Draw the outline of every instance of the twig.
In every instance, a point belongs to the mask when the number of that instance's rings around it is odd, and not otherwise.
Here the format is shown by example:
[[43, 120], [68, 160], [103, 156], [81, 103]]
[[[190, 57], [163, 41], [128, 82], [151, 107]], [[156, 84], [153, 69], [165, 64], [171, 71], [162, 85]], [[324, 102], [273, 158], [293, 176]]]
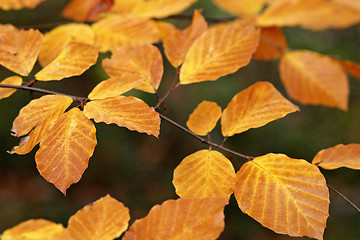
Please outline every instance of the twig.
[[335, 192], [338, 195], [342, 198], [348, 203], [359, 213], [360, 213], [360, 208], [358, 207], [346, 197], [334, 188], [328, 184], [327, 183], [328, 188]]
[[[160, 99], [159, 100], [157, 104], [154, 108], [157, 109], [159, 109], [159, 106], [162, 105], [165, 100], [179, 85], [178, 83], [179, 81], [180, 68], [179, 66], [176, 70], [176, 73], [173, 79], [173, 80], [172, 84], [170, 88], [162, 98]], [[165, 105], [164, 108], [166, 108]]]
[[[227, 22], [232, 21], [236, 19], [235, 17], [220, 17], [204, 16], [205, 20], [209, 22], [219, 23], [223, 22]], [[179, 14], [177, 15], [173, 15], [167, 18], [168, 19], [188, 20], [190, 20], [194, 17], [191, 15], [185, 15]]]

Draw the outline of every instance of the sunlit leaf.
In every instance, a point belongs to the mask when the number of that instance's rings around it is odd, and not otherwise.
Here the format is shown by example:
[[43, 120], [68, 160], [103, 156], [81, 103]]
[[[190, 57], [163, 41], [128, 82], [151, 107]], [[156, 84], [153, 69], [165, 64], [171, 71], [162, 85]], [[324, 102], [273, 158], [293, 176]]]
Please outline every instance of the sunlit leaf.
[[23, 76], [27, 76], [31, 71], [36, 61], [42, 44], [43, 36], [38, 30], [30, 29], [29, 30], [17, 29], [8, 25], [1, 25], [0, 30], [0, 65], [1, 65], [10, 70]]
[[73, 24], [67, 24], [61, 25], [55, 28], [48, 32], [44, 34], [44, 39], [39, 56], [39, 62], [43, 67], [47, 65], [55, 59], [61, 52], [70, 41], [85, 42], [83, 43], [94, 44], [95, 38], [94, 33], [89, 25], [72, 23]]
[[245, 25], [240, 20], [234, 23], [220, 24], [208, 29], [198, 38], [195, 41], [188, 51], [181, 69], [180, 76], [180, 84], [187, 84], [211, 80], [216, 80], [220, 77], [234, 72], [249, 63], [250, 59], [258, 44], [260, 32], [256, 27]]
[[148, 43], [153, 43], [159, 41], [159, 33], [156, 24], [151, 20], [141, 17], [133, 15], [111, 15], [93, 24], [92, 26], [95, 33], [96, 43], [97, 45], [101, 46], [101, 51], [104, 52], [111, 50], [116, 50], [120, 46], [124, 46], [129, 45], [133, 46], [138, 45], [142, 45]]
[[68, 228], [69, 234], [72, 240], [83, 240], [87, 239], [106, 240], [112, 240], [118, 237], [127, 229], [129, 220], [130, 220], [129, 209], [127, 208], [120, 202], [108, 195], [86, 206], [77, 212], [69, 219]]
[[177, 31], [179, 30], [172, 24], [168, 22], [162, 21], [155, 21], [155, 23], [158, 29], [159, 33], [159, 37], [161, 41], [164, 41], [165, 38], [170, 35], [175, 34], [176, 30]]
[[105, 59], [103, 62], [103, 68], [109, 76], [114, 77], [121, 77], [123, 78], [130, 75], [134, 75], [134, 79], [138, 78], [142, 80], [142, 84], [136, 88], [147, 92], [154, 93], [158, 89], [163, 73], [163, 62], [161, 54], [158, 48], [150, 44], [146, 44], [141, 46], [131, 47], [133, 46], [121, 47], [117, 48], [117, 50], [113, 52], [111, 59]]
[[76, 42], [70, 41], [65, 47], [62, 51], [56, 58], [56, 59], [49, 64], [36, 74], [35, 77], [38, 80], [43, 81], [60, 80], [64, 78], [80, 75], [87, 70], [91, 66], [96, 63], [98, 55], [98, 48], [92, 45], [85, 43], [80, 42]]
[[285, 38], [280, 28], [276, 27], [269, 27], [265, 28], [261, 28], [261, 35], [259, 45], [254, 54], [253, 53], [253, 58], [257, 60], [272, 60], [278, 58], [283, 52], [283, 51], [287, 49], [287, 43]]
[[299, 26], [314, 30], [323, 30], [329, 28], [345, 28], [360, 22], [360, 15], [358, 11], [345, 5], [333, 1], [321, 0], [295, 0], [291, 1], [277, 1], [265, 10], [265, 11], [261, 16], [257, 18], [257, 24], [264, 27], [277, 26]]
[[189, 129], [193, 132], [201, 136], [205, 136], [206, 135], [214, 129], [217, 123], [220, 118], [222, 113], [222, 109], [221, 108], [217, 103], [208, 101], [202, 101], [196, 108], [189, 117], [189, 118], [186, 124]]
[[356, 0], [331, 0], [340, 4], [342, 4], [348, 6], [348, 7], [353, 9], [359, 12], [360, 12], [360, 1]]
[[1, 240], [23, 240], [21, 239], [28, 240], [61, 240], [62, 235], [65, 230], [62, 224], [57, 224], [53, 222], [47, 220], [41, 219], [32, 219], [21, 223], [5, 231], [1, 236]]
[[111, 12], [123, 14], [124, 13], [128, 13], [138, 5], [144, 2], [142, 1], [144, 0], [114, 0], [114, 3], [111, 9]]
[[342, 167], [346, 167], [359, 170], [360, 168], [360, 144], [349, 144], [347, 145], [339, 144], [335, 146], [327, 149], [322, 150], [316, 154], [315, 158], [313, 159], [312, 163], [325, 169], [336, 169]]
[[131, 96], [130, 97], [120, 96], [116, 97], [103, 99], [91, 101], [86, 104], [84, 108], [84, 112], [87, 118], [96, 120], [94, 122], [104, 122], [108, 124], [114, 123], [121, 127], [125, 127], [129, 129], [129, 130], [133, 130], [151, 135], [158, 136], [160, 127], [160, 121], [159, 114], [155, 112], [154, 108], [148, 106], [146, 103], [139, 99]]
[[318, 239], [323, 239], [323, 233], [326, 226], [326, 220], [329, 215], [328, 211], [329, 205], [329, 194], [325, 179], [317, 167], [304, 160], [294, 159], [288, 157], [282, 154], [269, 154], [256, 158], [252, 161], [245, 163], [237, 173], [234, 192], [236, 199], [241, 210], [259, 222], [264, 226], [278, 233], [287, 234], [291, 236], [306, 236]]
[[265, 3], [265, 0], [243, 0], [239, 1], [229, 0], [212, 0], [217, 6], [234, 15], [253, 15], [258, 13], [263, 7]]
[[39, 149], [35, 156], [38, 172], [48, 181], [52, 183], [65, 195], [67, 189], [70, 185], [79, 181], [83, 173], [87, 167], [89, 158], [92, 156], [96, 143], [97, 143], [95, 134], [96, 130], [92, 122], [85, 117], [83, 113], [77, 108], [73, 108], [64, 114], [47, 130], [46, 134], [41, 140]]
[[349, 74], [358, 79], [360, 79], [360, 65], [359, 63], [355, 63], [351, 61], [340, 61], [340, 62], [343, 67]]
[[194, 198], [190, 199], [182, 199], [164, 201], [163, 205], [157, 205], [152, 208], [147, 216], [134, 222], [124, 236], [122, 240], [150, 240], [154, 239], [161, 240], [176, 240], [185, 239], [208, 240], [216, 240], [224, 229], [224, 215], [223, 211], [225, 206], [228, 202], [228, 198], [208, 198], [198, 199]]
[[194, 13], [192, 22], [190, 26], [183, 31], [176, 29], [170, 32], [168, 36], [164, 38], [163, 43], [165, 53], [168, 59], [172, 65], [176, 68], [184, 62], [185, 55], [193, 43], [207, 28], [207, 24], [205, 20], [198, 9]]
[[[22, 83], [22, 78], [18, 76], [13, 76], [9, 77], [0, 82], [0, 84], [13, 85], [19, 85], [19, 87]], [[7, 88], [0, 88], [0, 99], [6, 98], [10, 96], [17, 91], [17, 89]]]
[[232, 194], [235, 175], [235, 171], [231, 162], [223, 155], [220, 152], [212, 150], [200, 150], [184, 158], [180, 164], [175, 168], [174, 173], [173, 183], [176, 189], [176, 193], [183, 198], [194, 198], [217, 197], [228, 197]]
[[24, 8], [35, 8], [36, 6], [46, 0], [1, 0], [0, 3], [0, 9], [7, 11], [10, 10], [18, 10]]
[[113, 4], [113, 0], [72, 0], [65, 8], [62, 13], [65, 17], [75, 21], [92, 21], [97, 20], [102, 13], [110, 10]]
[[278, 92], [270, 82], [257, 82], [248, 88], [235, 95], [223, 112], [221, 120], [222, 130], [222, 134], [229, 137], [242, 132], [246, 131], [251, 128], [255, 128], [260, 127], [272, 121], [283, 117], [292, 112], [299, 111], [298, 107], [293, 104], [282, 96], [280, 92]]
[[288, 52], [281, 58], [280, 65], [280, 75], [283, 83], [289, 96], [303, 104], [322, 105], [332, 107], [337, 107], [343, 110], [347, 110], [349, 91], [349, 84], [346, 74], [338, 61], [326, 56], [314, 52], [303, 50]]

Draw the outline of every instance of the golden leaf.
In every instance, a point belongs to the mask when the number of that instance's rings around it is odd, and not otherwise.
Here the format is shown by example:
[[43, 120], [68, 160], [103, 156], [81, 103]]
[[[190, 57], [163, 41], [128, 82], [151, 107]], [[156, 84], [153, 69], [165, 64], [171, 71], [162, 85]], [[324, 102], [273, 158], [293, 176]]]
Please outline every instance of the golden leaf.
[[30, 29], [29, 30], [17, 29], [8, 25], [0, 25], [0, 64], [6, 68], [14, 72], [23, 76], [27, 76], [31, 71], [36, 61], [42, 44], [43, 36], [38, 30]]
[[105, 52], [111, 50], [116, 50], [120, 46], [132, 45], [130, 46], [140, 45], [157, 42], [159, 39], [159, 33], [156, 24], [151, 20], [141, 17], [133, 15], [111, 15], [93, 24], [92, 26], [95, 33], [96, 44], [101, 46], [101, 52]]
[[257, 82], [248, 88], [235, 95], [223, 112], [222, 119], [221, 118], [222, 132], [223, 136], [229, 137], [242, 132], [246, 131], [251, 128], [255, 128], [260, 127], [272, 121], [283, 117], [292, 112], [299, 111], [299, 108], [283, 97], [280, 92], [278, 92], [270, 82]]
[[72, 240], [83, 240], [87, 239], [106, 240], [112, 240], [118, 237], [127, 229], [129, 220], [130, 220], [129, 209], [127, 208], [120, 202], [108, 195], [86, 206], [82, 209], [77, 212], [69, 219], [68, 228], [69, 234]]
[[65, 47], [62, 51], [56, 58], [56, 59], [49, 64], [36, 74], [35, 77], [37, 80], [44, 81], [60, 80], [64, 78], [80, 75], [87, 70], [91, 66], [96, 63], [98, 55], [98, 48], [92, 45], [85, 43], [80, 42], [76, 42], [70, 41]]
[[258, 60], [273, 60], [279, 57], [287, 48], [287, 43], [285, 37], [282, 32], [280, 28], [276, 27], [268, 27], [266, 28], [262, 28], [261, 31], [261, 35], [259, 45], [254, 54], [253, 55], [253, 59]]
[[114, 77], [123, 77], [131, 75], [134, 75], [134, 79], [138, 78], [143, 80], [140, 86], [137, 86], [138, 89], [148, 92], [153, 93], [158, 89], [163, 73], [163, 62], [161, 54], [158, 48], [150, 44], [146, 44], [139, 46], [126, 46], [117, 48], [117, 50], [113, 52], [111, 59], [107, 59], [103, 60], [103, 68], [109, 76]]
[[143, 2], [143, 0], [114, 0], [114, 3], [111, 9], [111, 12], [115, 13], [119, 13], [122, 14], [131, 12], [131, 10], [135, 8], [135, 7]]
[[153, 136], [158, 137], [159, 133], [160, 125], [160, 121], [159, 114], [155, 112], [154, 108], [148, 106], [146, 103], [139, 99], [131, 96], [130, 97], [121, 96], [91, 101], [86, 104], [84, 108], [84, 112], [86, 117], [90, 119], [94, 119], [96, 123], [97, 122], [104, 122], [108, 124], [114, 123], [121, 127], [125, 127], [130, 130], [134, 130], [142, 133], [146, 133]]
[[61, 25], [55, 28], [48, 32], [44, 34], [44, 39], [39, 56], [39, 62], [43, 67], [47, 65], [51, 62], [56, 59], [56, 58], [70, 41], [85, 42], [83, 43], [94, 44], [95, 38], [94, 33], [92, 29], [89, 25], [83, 24], [71, 23], [73, 24], [67, 24]]
[[176, 30], [177, 31], [179, 30], [172, 24], [168, 22], [162, 21], [155, 21], [155, 23], [157, 26], [159, 33], [159, 37], [161, 41], [164, 41], [165, 38], [170, 35], [175, 34]]
[[164, 38], [163, 43], [164, 50], [167, 57], [170, 63], [176, 68], [181, 65], [184, 60], [186, 54], [189, 49], [193, 43], [207, 28], [207, 23], [201, 14], [201, 10], [195, 10], [192, 21], [191, 25], [187, 28], [183, 30], [174, 29], [174, 31], [170, 31], [168, 35]]
[[[13, 76], [9, 77], [0, 82], [0, 84], [12, 85], [16, 85], [20, 86], [22, 83], [22, 78], [18, 76]], [[10, 96], [17, 91], [17, 89], [7, 88], [1, 88], [0, 86], [0, 99], [6, 98]]]
[[220, 77], [234, 72], [249, 63], [250, 59], [258, 44], [260, 32], [256, 27], [247, 25], [240, 21], [233, 22], [235, 23], [220, 24], [208, 29], [198, 38], [195, 41], [188, 51], [180, 72], [180, 84], [189, 84], [204, 81], [216, 80]]
[[347, 61], [340, 61], [341, 64], [344, 69], [351, 75], [356, 78], [360, 80], [360, 64], [356, 63], [355, 63], [351, 61], [345, 60]]
[[75, 21], [93, 21], [98, 19], [102, 13], [106, 12], [110, 10], [113, 4], [113, 0], [72, 0], [65, 8], [62, 13], [64, 17], [68, 18]]
[[67, 189], [70, 185], [79, 181], [88, 164], [88, 160], [92, 155], [97, 142], [95, 134], [96, 130], [92, 122], [85, 117], [83, 113], [77, 108], [73, 108], [64, 114], [47, 130], [46, 134], [42, 139], [40, 143], [40, 147], [35, 156], [38, 172], [48, 181], [52, 183], [65, 195]]
[[222, 113], [222, 109], [221, 108], [217, 103], [208, 101], [202, 101], [196, 108], [190, 116], [186, 124], [187, 126], [190, 130], [198, 135], [203, 136], [207, 135], [210, 132], [214, 129], [217, 123], [220, 118]]
[[0, 9], [5, 10], [3, 11], [14, 10], [18, 10], [24, 8], [34, 8], [45, 0], [1, 0], [0, 3]]
[[183, 198], [194, 198], [217, 197], [225, 197], [229, 198], [233, 191], [235, 174], [234, 168], [230, 161], [218, 151], [210, 150], [200, 150], [184, 158], [180, 164], [175, 168], [174, 173], [173, 183], [176, 189], [176, 193]]
[[331, 169], [329, 170], [336, 169], [342, 167], [346, 167], [359, 170], [360, 168], [360, 144], [349, 144], [347, 145], [339, 144], [327, 149], [322, 150], [316, 154], [315, 158], [313, 159], [312, 163], [325, 169]]
[[289, 96], [303, 104], [323, 105], [326, 106], [339, 108], [343, 110], [347, 110], [348, 99], [349, 95], [349, 84], [346, 74], [338, 61], [326, 56], [313, 52], [304, 50], [288, 52], [282, 56], [279, 67], [281, 79]]
[[348, 6], [348, 7], [353, 9], [359, 12], [360, 12], [360, 1], [356, 0], [331, 0], [340, 4], [342, 4]]
[[193, 198], [191, 199], [166, 200], [162, 205], [157, 205], [152, 208], [147, 216], [134, 222], [124, 236], [122, 240], [150, 240], [152, 239], [163, 240], [192, 239], [201, 240], [216, 240], [224, 229], [224, 215], [223, 211], [225, 206], [228, 202], [228, 198], [205, 198], [201, 199]]
[[287, 234], [291, 236], [305, 236], [318, 239], [323, 239], [323, 233], [326, 226], [326, 220], [328, 216], [329, 200], [329, 194], [325, 179], [317, 167], [304, 160], [294, 159], [288, 157], [282, 154], [269, 154], [256, 158], [252, 161], [245, 163], [237, 173], [234, 192], [236, 199], [241, 210], [259, 222], [264, 226], [278, 233]]
[[212, 0], [217, 6], [234, 15], [254, 15], [258, 13], [263, 7], [265, 3], [265, 0], [244, 0], [240, 1], [226, 0]]

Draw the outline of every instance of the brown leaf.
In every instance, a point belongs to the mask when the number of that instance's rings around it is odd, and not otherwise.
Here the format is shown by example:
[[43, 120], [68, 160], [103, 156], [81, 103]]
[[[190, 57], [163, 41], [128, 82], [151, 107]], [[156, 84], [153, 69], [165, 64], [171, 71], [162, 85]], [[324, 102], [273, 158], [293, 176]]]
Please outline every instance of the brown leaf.
[[229, 0], [212, 0], [212, 2], [222, 9], [234, 15], [254, 15], [258, 13], [263, 7], [265, 3], [265, 0], [243, 0], [239, 1]]
[[[0, 82], [0, 84], [12, 85], [16, 85], [20, 86], [22, 83], [22, 78], [18, 76], [13, 76], [9, 77]], [[17, 91], [17, 89], [9, 88], [0, 88], [0, 99], [2, 99], [6, 98], [10, 96]]]
[[65, 8], [62, 13], [64, 17], [68, 18], [75, 21], [91, 21], [98, 20], [101, 14], [110, 10], [113, 4], [114, 0], [72, 0]]
[[34, 8], [45, 0], [1, 0], [0, 3], [0, 9], [4, 10], [5, 11], [14, 10], [18, 10], [24, 8]]
[[266, 60], [264, 61], [277, 59], [287, 48], [287, 43], [285, 37], [282, 32], [280, 28], [276, 27], [268, 27], [266, 28], [261, 28], [261, 35], [259, 45], [254, 54], [253, 53], [253, 58], [256, 60]]

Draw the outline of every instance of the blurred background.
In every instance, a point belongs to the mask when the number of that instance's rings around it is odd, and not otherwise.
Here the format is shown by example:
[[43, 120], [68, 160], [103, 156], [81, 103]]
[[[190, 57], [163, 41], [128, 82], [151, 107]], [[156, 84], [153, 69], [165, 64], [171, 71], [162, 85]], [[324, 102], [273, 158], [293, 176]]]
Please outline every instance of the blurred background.
[[[0, 232], [28, 219], [43, 218], [66, 225], [68, 218], [85, 205], [109, 194], [126, 205], [130, 210], [131, 222], [146, 215], [153, 205], [178, 197], [171, 182], [174, 169], [184, 157], [207, 146], [163, 120], [159, 139], [114, 125], [96, 124], [98, 142], [94, 154], [90, 159], [88, 168], [80, 181], [69, 188], [66, 197], [38, 173], [34, 159], [37, 147], [29, 154], [22, 156], [6, 153], [21, 140], [11, 136], [10, 131], [12, 124], [20, 109], [31, 100], [29, 92], [19, 90], [12, 97], [0, 100]], [[305, 159], [310, 162], [319, 150], [340, 144], [360, 143], [360, 81], [350, 77], [351, 92], [348, 111], [316, 106], [304, 106], [294, 101], [302, 110], [261, 127], [236, 135], [228, 140], [225, 146], [238, 152], [252, 156], [259, 156], [268, 153], [283, 153], [293, 158]], [[278, 75], [278, 61], [252, 61], [249, 65], [230, 75], [216, 81], [181, 86], [166, 100], [167, 116], [185, 126], [188, 116], [202, 100], [215, 101], [224, 109], [233, 96], [257, 81], [269, 81], [287, 97]], [[360, 43], [359, 30], [356, 26], [342, 30], [330, 30], [319, 32], [314, 32], [298, 28], [287, 28], [283, 29], [291, 49], [308, 49], [340, 58], [360, 62]], [[38, 28], [44, 32], [55, 26], [69, 21], [61, 16], [61, 11], [69, 1], [65, 0], [47, 0], [33, 10], [26, 9], [18, 11], [0, 11], [0, 24], [10, 23], [16, 26]], [[219, 239], [231, 240], [236, 239], [309, 239], [305, 238], [295, 238], [276, 234], [241, 212], [233, 196], [225, 210], [225, 229]], [[360, 216], [349, 204], [330, 190], [330, 216], [327, 222], [324, 238], [328, 240], [351, 240], [360, 239]], [[101, 68], [101, 60], [110, 55], [102, 53], [97, 64], [80, 76], [58, 82], [36, 83], [36, 87], [85, 97], [97, 83], [107, 78], [106, 74]], [[360, 202], [360, 172], [353, 170], [342, 168], [337, 170], [327, 171], [321, 169], [329, 184], [347, 196], [359, 206]], [[230, 16], [219, 9], [209, 0], [200, 0], [183, 14], [191, 14], [195, 8], [203, 9], [203, 16]], [[171, 83], [175, 71], [164, 57], [165, 73], [159, 91], [160, 96], [164, 95]], [[137, 96], [153, 106], [158, 102], [155, 96], [135, 90], [126, 94]], [[222, 142], [219, 124], [211, 134], [211, 139], [218, 144]], [[191, 22], [187, 20], [169, 20], [182, 29]], [[0, 81], [12, 75], [11, 72], [0, 66]], [[235, 156], [232, 161], [237, 171], [245, 161]], [[37, 64], [27, 80], [31, 79], [40, 68]]]

